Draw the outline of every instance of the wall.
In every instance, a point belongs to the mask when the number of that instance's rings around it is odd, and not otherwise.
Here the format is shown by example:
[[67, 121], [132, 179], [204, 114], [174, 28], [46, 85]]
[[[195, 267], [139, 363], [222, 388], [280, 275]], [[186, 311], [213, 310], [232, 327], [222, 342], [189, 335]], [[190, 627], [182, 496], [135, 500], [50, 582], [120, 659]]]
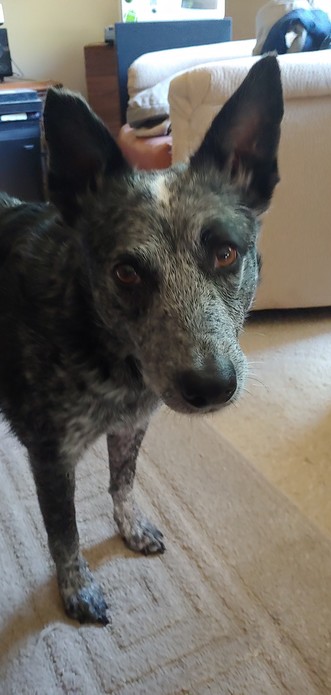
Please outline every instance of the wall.
[[[83, 48], [85, 44], [103, 41], [104, 27], [119, 19], [119, 4], [117, 0], [1, 0], [3, 7], [12, 58], [25, 77], [40, 79], [54, 78], [60, 81], [67, 87], [86, 93]], [[13, 65], [14, 72], [18, 72], [17, 66]]]
[[[103, 41], [104, 27], [120, 19], [120, 4], [118, 0], [2, 0], [5, 20], [15, 72], [21, 70], [25, 77], [40, 79], [54, 78], [60, 81], [67, 87], [86, 93], [83, 48], [85, 44]], [[255, 16], [257, 8], [263, 4], [263, 0], [226, 0], [226, 14], [233, 17], [234, 39], [255, 36]]]
[[267, 0], [226, 0], [225, 7], [226, 5], [226, 16], [231, 16], [233, 19], [233, 39], [235, 39], [255, 38], [255, 19], [258, 9], [264, 5]]

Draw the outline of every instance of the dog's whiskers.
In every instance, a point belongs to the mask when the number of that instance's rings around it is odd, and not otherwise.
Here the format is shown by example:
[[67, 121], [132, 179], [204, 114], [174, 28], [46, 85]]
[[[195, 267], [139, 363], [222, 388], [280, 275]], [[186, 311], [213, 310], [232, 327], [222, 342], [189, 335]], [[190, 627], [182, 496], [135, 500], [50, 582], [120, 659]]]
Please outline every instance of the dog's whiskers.
[[245, 386], [244, 388], [243, 386], [243, 393], [247, 393], [249, 396], [253, 397], [253, 395], [251, 391]]
[[262, 386], [269, 394], [270, 389], [269, 388], [264, 382], [254, 375], [249, 374], [247, 379], [251, 381], [253, 386], [258, 386], [256, 385]]

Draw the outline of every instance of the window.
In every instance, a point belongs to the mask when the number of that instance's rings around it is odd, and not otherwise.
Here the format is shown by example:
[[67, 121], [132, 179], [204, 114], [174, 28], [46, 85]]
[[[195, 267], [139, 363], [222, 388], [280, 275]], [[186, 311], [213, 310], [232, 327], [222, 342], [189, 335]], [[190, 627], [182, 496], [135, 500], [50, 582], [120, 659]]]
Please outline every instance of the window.
[[144, 21], [152, 21], [173, 20], [212, 19], [223, 18], [225, 13], [225, 4], [224, 0], [121, 0], [121, 6], [122, 20], [127, 22]]

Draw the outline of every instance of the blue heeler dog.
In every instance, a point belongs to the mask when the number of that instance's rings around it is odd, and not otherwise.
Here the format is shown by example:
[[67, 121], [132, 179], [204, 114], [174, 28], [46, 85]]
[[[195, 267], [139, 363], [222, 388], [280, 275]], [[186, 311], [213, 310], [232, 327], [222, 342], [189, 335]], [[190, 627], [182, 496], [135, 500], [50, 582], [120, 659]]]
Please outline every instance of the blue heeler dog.
[[110, 487], [118, 527], [129, 548], [146, 553], [164, 552], [163, 535], [139, 510], [134, 500], [133, 487], [137, 454], [151, 415], [162, 401], [175, 411], [192, 415], [212, 412], [235, 400], [242, 389], [247, 367], [237, 339], [257, 286], [260, 262], [256, 247], [261, 213], [267, 209], [278, 178], [277, 153], [283, 108], [280, 74], [277, 59], [269, 55], [255, 64], [242, 84], [214, 120], [203, 141], [189, 162], [161, 172], [132, 172], [108, 131], [80, 97], [62, 90], [49, 90], [43, 119], [49, 150], [49, 188], [52, 204], [25, 203], [2, 194], [0, 198], [0, 406], [14, 433], [27, 449], [66, 613], [77, 620], [107, 622], [107, 606], [102, 592], [80, 553], [74, 503], [75, 465], [84, 450], [103, 432], [108, 436]]

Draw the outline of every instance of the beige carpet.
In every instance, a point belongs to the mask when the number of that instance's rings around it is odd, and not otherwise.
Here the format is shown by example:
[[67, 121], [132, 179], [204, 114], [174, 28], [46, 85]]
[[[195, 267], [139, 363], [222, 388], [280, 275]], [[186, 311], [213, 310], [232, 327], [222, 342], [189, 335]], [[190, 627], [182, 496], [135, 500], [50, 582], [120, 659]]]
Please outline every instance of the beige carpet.
[[112, 624], [106, 628], [77, 625], [63, 616], [33, 486], [22, 451], [2, 425], [0, 456], [0, 566], [0, 695], [98, 695], [109, 692], [118, 695], [318, 695], [331, 692], [331, 541], [229, 445], [209, 421], [183, 419], [164, 410], [155, 418], [141, 455], [137, 490], [139, 500], [165, 532], [168, 552], [162, 557], [148, 558], [137, 556], [124, 548], [111, 519], [111, 505], [106, 491], [108, 480], [104, 441], [99, 442], [80, 465], [77, 502], [81, 539], [87, 558], [106, 591], [112, 611]]
[[304, 514], [315, 523], [331, 538], [331, 308], [296, 312], [273, 312], [253, 315], [242, 337], [242, 345], [250, 363], [250, 375], [245, 392], [235, 408], [228, 408], [213, 417], [211, 424], [235, 449], [239, 451], [274, 485], [291, 498]]

